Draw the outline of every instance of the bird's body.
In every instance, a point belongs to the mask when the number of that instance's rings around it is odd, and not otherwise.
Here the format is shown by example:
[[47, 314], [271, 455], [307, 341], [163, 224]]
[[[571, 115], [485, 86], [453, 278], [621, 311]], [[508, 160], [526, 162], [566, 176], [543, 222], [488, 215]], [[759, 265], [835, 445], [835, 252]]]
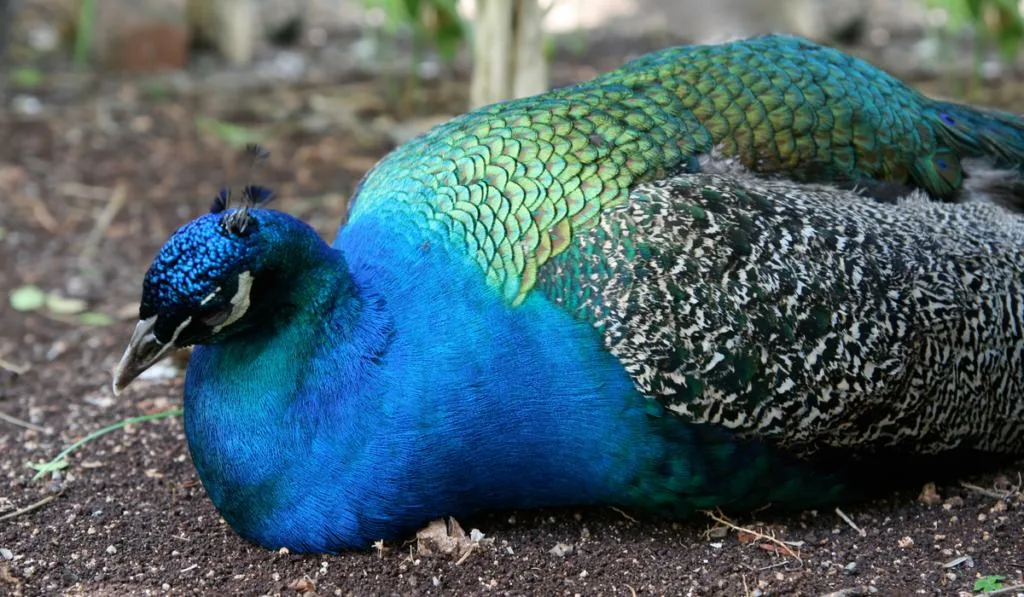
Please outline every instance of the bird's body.
[[[810, 506], [832, 502], [854, 490], [853, 462], [864, 458], [947, 454], [962, 450], [1004, 454], [1024, 453], [1024, 268], [1022, 220], [991, 204], [930, 202], [922, 192], [894, 206], [868, 201], [848, 191], [785, 180], [683, 173], [716, 147], [758, 171], [847, 177], [834, 159], [830, 170], [797, 168], [819, 163], [805, 156], [786, 164], [753, 159], [742, 139], [759, 139], [760, 124], [718, 135], [712, 122], [697, 126], [676, 78], [688, 77], [685, 49], [667, 51], [583, 85], [483, 109], [447, 123], [393, 152], [369, 173], [332, 247], [291, 215], [253, 207], [215, 210], [181, 228], [163, 248], [146, 275], [139, 325], [114, 380], [118, 389], [173, 347], [196, 344], [185, 385], [185, 426], [194, 463], [213, 502], [236, 532], [267, 547], [331, 552], [402, 536], [432, 518], [489, 508], [608, 503], [678, 515], [709, 507]], [[848, 179], [891, 176], [896, 166], [864, 167], [869, 153], [856, 149]], [[883, 154], [902, 156], [911, 175], [925, 145], [909, 145]], [[653, 82], [672, 53], [680, 52], [671, 85]], [[798, 51], [797, 42], [778, 37], [776, 63]], [[926, 106], [924, 97], [893, 86], [887, 92]], [[839, 77], [838, 53], [813, 46], [807, 52], [825, 52]], [[831, 156], [850, 144], [836, 141]]]
[[[696, 508], [821, 505], [856, 490], [833, 465], [819, 466], [816, 455], [938, 454], [956, 448], [1011, 454], [1024, 451], [1023, 258], [1024, 226], [995, 206], [932, 204], [920, 197], [894, 206], [865, 202], [848, 192], [709, 175], [687, 175], [635, 189], [629, 203], [606, 213], [601, 224], [553, 261], [526, 302], [512, 309], [474, 268], [397, 221], [363, 217], [345, 227], [331, 250], [310, 230], [288, 237], [310, 251], [312, 272], [292, 257], [299, 278], [279, 281], [292, 288], [287, 316], [194, 351], [185, 389], [186, 428], [193, 458], [211, 498], [238, 533], [268, 547], [319, 551], [362, 546], [407, 532], [431, 518], [486, 508], [608, 503], [682, 515]], [[291, 217], [266, 210], [268, 222]]]

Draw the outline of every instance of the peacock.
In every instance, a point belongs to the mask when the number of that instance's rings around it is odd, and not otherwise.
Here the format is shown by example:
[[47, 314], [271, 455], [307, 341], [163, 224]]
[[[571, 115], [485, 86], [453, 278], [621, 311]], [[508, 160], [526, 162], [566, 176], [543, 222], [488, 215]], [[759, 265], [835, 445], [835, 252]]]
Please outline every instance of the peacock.
[[[139, 322], [113, 375], [115, 393], [176, 348], [194, 346], [184, 384], [184, 425], [193, 462], [212, 502], [237, 534], [264, 547], [302, 552], [339, 552], [405, 536], [431, 519], [489, 509], [608, 504], [679, 518], [703, 509], [809, 508], [853, 498], [882, 465], [906, 469], [976, 455], [1015, 457], [1024, 451], [1024, 220], [991, 201], [955, 201], [968, 157], [984, 160], [1011, 180], [1022, 156], [1020, 123], [1014, 116], [929, 100], [861, 61], [797, 38], [765, 37], [717, 46], [690, 46], [657, 52], [586, 83], [471, 111], [397, 148], [367, 173], [356, 191], [347, 220], [330, 246], [305, 222], [267, 206], [274, 191], [248, 181], [235, 202], [224, 188], [207, 213], [181, 226], [160, 249], [143, 280]], [[908, 188], [894, 204], [872, 201], [840, 184], [894, 182]], [[267, 154], [254, 146], [255, 163]]]

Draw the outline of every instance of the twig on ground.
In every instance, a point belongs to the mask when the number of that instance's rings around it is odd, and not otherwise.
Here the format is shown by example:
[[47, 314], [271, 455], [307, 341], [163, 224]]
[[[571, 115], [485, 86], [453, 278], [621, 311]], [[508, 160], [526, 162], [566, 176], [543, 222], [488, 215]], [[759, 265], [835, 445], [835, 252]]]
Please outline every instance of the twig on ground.
[[752, 572], [761, 572], [772, 569], [787, 566], [789, 562], [788, 560], [784, 560], [756, 568], [748, 564], [743, 563], [741, 565]]
[[110, 225], [126, 201], [127, 195], [127, 184], [120, 180], [111, 193], [107, 203], [96, 219], [93, 227], [84, 241], [79, 257], [79, 263], [88, 263], [92, 261], [98, 249], [99, 244]]
[[55, 495], [49, 495], [34, 503], [17, 510], [0, 516], [0, 522], [12, 519], [22, 515], [30, 513], [41, 508], [52, 501], [58, 496]]
[[461, 565], [472, 553], [476, 545], [470, 544], [466, 551], [455, 563], [456, 566]]
[[871, 594], [870, 588], [864, 585], [860, 586], [843, 589], [822, 595], [821, 597], [858, 597]]
[[968, 567], [974, 567], [973, 559], [969, 556], [961, 556], [942, 564], [942, 567], [948, 569], [957, 567], [963, 564], [968, 564]]
[[757, 531], [739, 526], [733, 523], [720, 514], [707, 510], [701, 511], [714, 521], [738, 532], [746, 533], [752, 536], [757, 540], [762, 540], [770, 542], [780, 548], [785, 554], [790, 556], [802, 563], [802, 559], [797, 551], [793, 551], [792, 547], [800, 548], [804, 542], [792, 542], [784, 541]]
[[53, 434], [52, 430], [39, 426], [27, 421], [22, 420], [7, 414], [0, 412], [0, 419], [10, 424], [27, 429], [48, 435]]
[[617, 507], [613, 506], [609, 506], [609, 508], [618, 513], [625, 518], [630, 521], [634, 523], [639, 523], [638, 520], [621, 509]]
[[50, 211], [46, 205], [40, 198], [27, 194], [16, 193], [12, 195], [12, 200], [27, 206], [31, 211], [38, 224], [48, 232], [55, 233], [59, 232], [60, 224]]
[[960, 486], [985, 496], [994, 498], [996, 499], [1005, 500], [1015, 495], [1019, 491], [1019, 487], [1014, 487], [1007, 491], [998, 491], [986, 488], [969, 483], [960, 481]]
[[128, 418], [116, 423], [92, 432], [74, 443], [60, 453], [52, 460], [46, 463], [32, 464], [27, 464], [38, 472], [33, 476], [33, 480], [37, 480], [46, 473], [61, 470], [69, 466], [66, 457], [85, 444], [101, 436], [129, 425], [144, 422], [152, 421], [181, 415], [183, 411], [181, 407], [150, 414]]
[[111, 195], [112, 189], [108, 187], [88, 185], [76, 182], [66, 182], [58, 185], [58, 191], [62, 194], [71, 197], [92, 200], [109, 200]]
[[866, 537], [866, 532], [857, 525], [854, 522], [850, 517], [843, 512], [840, 508], [836, 507], [835, 512], [843, 521], [862, 537]]
[[10, 372], [16, 375], [22, 375], [32, 368], [30, 364], [21, 365], [17, 365], [8, 361], [2, 357], [0, 357], [0, 368]]

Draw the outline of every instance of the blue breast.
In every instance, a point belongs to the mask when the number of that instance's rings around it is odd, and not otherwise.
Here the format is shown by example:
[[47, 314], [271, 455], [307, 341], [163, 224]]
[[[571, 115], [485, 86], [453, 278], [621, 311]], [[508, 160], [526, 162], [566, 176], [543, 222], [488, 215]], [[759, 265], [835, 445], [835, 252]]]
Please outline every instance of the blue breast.
[[[615, 501], [641, 464], [664, 450], [663, 440], [649, 431], [651, 402], [638, 395], [621, 365], [601, 348], [598, 334], [537, 294], [513, 310], [484, 281], [476, 265], [423, 238], [423, 230], [404, 230], [363, 217], [343, 230], [335, 244], [345, 255], [324, 246], [324, 261], [337, 261], [337, 277], [316, 281], [320, 292], [340, 294], [327, 315], [299, 311], [286, 322], [195, 350], [186, 376], [185, 427], [196, 468], [214, 503], [237, 533], [264, 546], [335, 552], [408, 533], [432, 518], [478, 509]], [[351, 295], [337, 292], [339, 288], [355, 288]]]

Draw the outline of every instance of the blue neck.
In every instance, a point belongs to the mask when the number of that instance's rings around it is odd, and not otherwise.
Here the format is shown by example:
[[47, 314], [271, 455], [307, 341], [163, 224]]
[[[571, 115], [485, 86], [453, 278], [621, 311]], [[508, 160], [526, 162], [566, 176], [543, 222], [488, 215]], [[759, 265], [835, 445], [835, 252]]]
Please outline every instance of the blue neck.
[[435, 517], [489, 507], [524, 507], [614, 500], [623, 491], [639, 464], [665, 448], [648, 427], [650, 402], [638, 396], [622, 367], [601, 348], [596, 333], [537, 295], [512, 310], [484, 282], [475, 266], [430, 243], [395, 244], [394, 222], [381, 229], [366, 219], [343, 230], [333, 250], [325, 245], [292, 289], [296, 311], [213, 346], [197, 347], [189, 366], [185, 390], [186, 430], [195, 463], [210, 496], [228, 522], [243, 536], [268, 547], [328, 551], [362, 546], [409, 531]]

